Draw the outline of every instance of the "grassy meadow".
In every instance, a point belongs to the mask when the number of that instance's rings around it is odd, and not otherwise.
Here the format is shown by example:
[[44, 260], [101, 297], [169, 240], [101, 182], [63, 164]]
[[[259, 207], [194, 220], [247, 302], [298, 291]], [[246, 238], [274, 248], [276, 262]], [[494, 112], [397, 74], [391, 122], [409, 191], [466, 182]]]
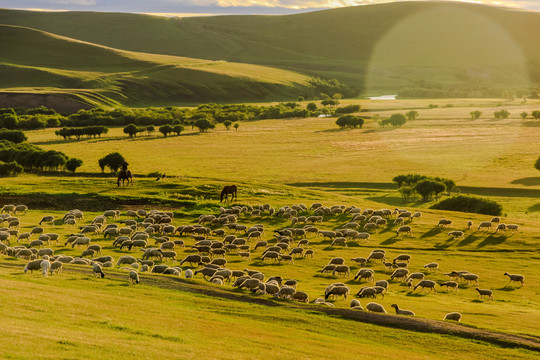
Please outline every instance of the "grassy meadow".
[[[276, 208], [294, 204], [354, 205], [363, 209], [400, 208], [423, 212], [421, 217], [411, 222], [413, 236], [397, 236], [391, 219], [366, 241], [349, 242], [348, 247], [331, 246], [331, 240], [309, 236], [309, 248], [314, 249], [315, 257], [294, 259], [294, 263], [261, 261], [263, 249], [253, 250], [250, 260], [233, 253], [226, 255], [228, 269], [257, 269], [266, 275], [298, 280], [298, 290], [307, 292], [311, 301], [323, 296], [326, 285], [342, 281], [352, 288], [348, 300], [330, 300], [337, 310], [348, 308], [351, 299], [366, 282], [352, 280], [359, 267], [350, 258], [367, 257], [372, 249], [385, 248], [388, 262], [401, 253], [411, 254], [410, 272], [424, 271], [427, 278], [440, 282], [446, 280], [445, 272], [466, 270], [479, 275], [480, 288], [494, 290], [494, 301], [479, 300], [474, 285], [461, 285], [455, 294], [437, 286], [437, 294], [412, 291], [403, 283], [392, 280], [385, 298], [359, 299], [364, 307], [370, 300], [382, 304], [395, 320], [392, 304], [414, 311], [420, 321], [439, 323], [447, 312], [460, 311], [464, 318], [457, 328], [519, 337], [538, 344], [540, 309], [538, 242], [540, 238], [540, 175], [532, 166], [537, 158], [540, 127], [531, 119], [521, 120], [518, 113], [540, 109], [540, 102], [498, 104], [500, 100], [347, 100], [342, 103], [360, 103], [367, 119], [363, 129], [339, 130], [333, 117], [242, 122], [237, 132], [218, 124], [216, 130], [201, 135], [189, 128], [179, 136], [141, 135], [131, 139], [117, 127], [100, 139], [63, 140], [50, 129], [26, 132], [30, 142], [47, 150], [55, 149], [85, 161], [74, 175], [43, 176], [29, 175], [1, 180], [0, 197], [4, 203], [26, 203], [31, 211], [21, 216], [21, 232], [32, 230], [44, 215], [55, 215], [55, 225], [45, 225], [45, 231], [62, 234], [60, 243], [49, 246], [58, 254], [77, 256], [83, 251], [63, 244], [67, 236], [79, 230], [62, 224], [61, 217], [70, 208], [85, 210], [85, 224], [106, 209], [122, 209], [122, 214], [115, 224], [126, 219], [125, 209], [158, 209], [174, 211], [174, 226], [194, 223], [201, 214], [219, 214], [218, 193], [224, 185], [234, 183], [239, 186], [238, 205], [270, 204]], [[169, 275], [141, 274], [141, 285], [129, 285], [125, 270], [105, 268], [106, 278], [94, 279], [89, 266], [65, 265], [64, 273], [44, 278], [38, 273], [24, 275], [22, 270], [26, 261], [0, 255], [1, 315], [5, 324], [0, 331], [9, 341], [0, 351], [0, 357], [17, 359], [58, 357], [67, 358], [152, 358], [165, 357], [234, 359], [253, 359], [271, 355], [310, 359], [357, 358], [359, 353], [376, 358], [416, 359], [420, 358], [531, 359], [538, 356], [538, 345], [535, 350], [474, 340], [462, 334], [425, 333], [422, 326], [400, 329], [370, 321], [357, 321], [340, 313], [328, 314], [313, 306], [283, 301], [233, 288], [227, 283], [222, 287], [208, 284], [199, 274], [192, 280], [180, 280]], [[463, 193], [487, 197], [503, 204], [503, 223], [520, 225], [517, 233], [478, 232], [475, 227], [491, 216], [427, 209], [433, 202], [403, 203], [390, 179], [405, 172], [452, 178]], [[124, 155], [135, 175], [134, 187], [117, 188], [114, 177], [100, 174], [98, 159], [115, 150]], [[245, 225], [264, 224], [263, 239], [273, 244], [273, 230], [291, 226], [291, 221], [278, 217], [242, 215], [237, 222]], [[418, 118], [397, 129], [379, 127], [372, 118], [376, 115], [383, 117], [412, 109], [418, 110]], [[101, 245], [104, 253], [117, 259], [123, 255], [140, 256], [140, 250], [119, 249], [100, 234], [91, 236], [93, 244]], [[351, 277], [345, 278], [319, 272], [333, 257], [343, 257], [351, 268]], [[326, 216], [318, 229], [335, 230], [350, 220], [350, 215]], [[183, 235], [186, 247], [176, 247], [178, 261], [193, 253], [194, 238]], [[375, 280], [390, 279], [391, 272], [378, 261], [365, 266], [375, 270]], [[524, 274], [525, 286], [508, 285], [504, 272]], [[494, 121], [492, 113], [503, 108], [511, 113], [510, 119]], [[446, 234], [453, 229], [465, 231], [463, 239], [453, 239]], [[423, 265], [437, 261], [440, 270], [428, 273]], [[452, 227], [441, 228], [436, 225], [441, 218], [452, 219]], [[477, 109], [483, 112], [481, 119], [471, 121], [469, 113]], [[145, 175], [155, 171], [168, 175], [160, 180]], [[466, 220], [472, 220], [476, 226], [468, 230]]]

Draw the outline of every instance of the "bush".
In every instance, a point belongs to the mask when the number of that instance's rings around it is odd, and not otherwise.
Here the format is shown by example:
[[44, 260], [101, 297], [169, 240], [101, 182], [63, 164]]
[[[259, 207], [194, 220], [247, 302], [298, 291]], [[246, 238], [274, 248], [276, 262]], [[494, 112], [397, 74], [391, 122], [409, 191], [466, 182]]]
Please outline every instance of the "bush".
[[9, 129], [13, 129], [17, 128], [17, 127], [19, 120], [16, 114], [15, 113], [5, 112], [7, 113], [0, 114], [0, 127], [3, 128]]
[[4, 162], [0, 161], [0, 177], [16, 176], [23, 172], [23, 170], [24, 170], [22, 166], [16, 162]]
[[27, 138], [23, 131], [15, 130], [0, 129], [0, 140], [8, 140], [14, 143], [22, 143], [28, 140], [27, 139]]
[[396, 127], [400, 127], [405, 124], [407, 120], [405, 116], [403, 114], [397, 113], [399, 114], [394, 114], [390, 117], [389, 121], [392, 126]]
[[347, 105], [349, 106], [339, 107], [334, 111], [337, 113], [344, 114], [348, 114], [358, 112], [360, 111], [360, 105]]
[[508, 111], [506, 110], [500, 110], [495, 112], [494, 113], [494, 117], [497, 119], [507, 119], [509, 116], [510, 115]]
[[502, 213], [502, 206], [494, 201], [487, 199], [469, 196], [459, 195], [443, 200], [438, 203], [431, 206], [430, 209], [457, 211], [475, 213], [494, 216], [500, 216]]
[[470, 114], [472, 119], [475, 120], [479, 119], [482, 114], [483, 113], [477, 110], [475, 111], [471, 111]]
[[16, 144], [7, 140], [0, 140], [0, 161], [8, 162], [12, 162], [14, 161], [21, 165], [25, 170], [38, 170], [42, 169], [49, 170], [55, 170], [64, 166], [68, 158], [65, 154], [53, 150], [45, 151], [34, 145], [29, 144], [25, 142]]

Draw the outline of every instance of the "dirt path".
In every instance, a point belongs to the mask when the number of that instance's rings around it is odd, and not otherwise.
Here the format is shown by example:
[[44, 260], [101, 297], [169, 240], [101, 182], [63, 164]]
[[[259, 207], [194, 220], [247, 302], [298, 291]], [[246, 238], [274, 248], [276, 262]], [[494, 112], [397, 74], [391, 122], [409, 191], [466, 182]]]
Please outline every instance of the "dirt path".
[[[540, 352], [540, 339], [530, 336], [508, 334], [470, 327], [460, 324], [427, 319], [414, 318], [391, 315], [378, 314], [355, 310], [301, 304], [270, 298], [261, 298], [236, 290], [227, 290], [195, 283], [189, 280], [168, 276], [145, 274], [140, 274], [140, 281], [147, 286], [152, 286], [210, 296], [251, 303], [264, 306], [281, 306], [313, 312], [314, 311], [366, 323], [387, 327], [412, 331], [450, 335], [473, 340], [477, 340], [510, 348], [522, 348], [534, 351]], [[64, 266], [64, 272], [93, 275], [92, 270], [88, 267], [72, 265]], [[108, 278], [127, 282], [127, 274], [119, 270], [106, 269]], [[18, 268], [23, 269], [23, 265], [1, 262], [0, 267]]]

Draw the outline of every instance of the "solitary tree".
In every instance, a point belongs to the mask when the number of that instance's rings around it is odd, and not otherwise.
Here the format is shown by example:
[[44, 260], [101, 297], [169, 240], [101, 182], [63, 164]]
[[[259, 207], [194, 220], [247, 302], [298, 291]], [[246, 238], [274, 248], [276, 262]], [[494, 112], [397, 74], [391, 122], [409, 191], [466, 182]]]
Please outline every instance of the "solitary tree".
[[80, 159], [76, 158], [71, 158], [66, 162], [65, 166], [68, 171], [72, 171], [73, 175], [75, 173], [76, 169], [80, 167], [83, 163], [84, 162]]
[[389, 120], [391, 124], [395, 127], [400, 127], [405, 124], [407, 120], [405, 116], [402, 114], [398, 113], [392, 115]]
[[196, 121], [194, 125], [198, 128], [200, 132], [206, 132], [207, 130], [215, 128], [215, 125], [211, 123], [208, 119], [200, 119]]
[[412, 110], [408, 112], [407, 111], [406, 116], [409, 121], [414, 120], [415, 120], [418, 115], [419, 115], [417, 111], [413, 110]]
[[233, 126], [235, 129], [237, 131], [239, 127], [239, 124], [237, 123], [236, 122]]
[[524, 111], [524, 113], [523, 111], [520, 115], [523, 121], [524, 120], [527, 118], [528, 114], [528, 113]]
[[227, 120], [223, 122], [223, 125], [227, 128], [225, 129], [230, 130], [230, 128], [232, 124], [233, 123], [229, 120]]
[[470, 112], [471, 118], [474, 120], [479, 119], [482, 114], [483, 113], [479, 111], [478, 110]]

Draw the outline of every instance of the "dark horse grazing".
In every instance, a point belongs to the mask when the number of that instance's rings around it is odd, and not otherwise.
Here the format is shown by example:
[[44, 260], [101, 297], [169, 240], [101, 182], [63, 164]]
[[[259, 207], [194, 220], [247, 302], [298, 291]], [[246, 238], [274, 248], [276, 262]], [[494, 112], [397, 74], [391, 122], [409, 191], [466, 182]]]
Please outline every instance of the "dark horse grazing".
[[237, 198], [237, 186], [235, 185], [231, 185], [229, 186], [225, 186], [221, 192], [220, 197], [220, 202], [222, 202], [225, 197], [225, 200], [229, 201], [228, 197], [229, 193], [231, 196], [232, 194], [231, 201]]
[[122, 169], [118, 172], [117, 185], [120, 186], [120, 181], [122, 181], [122, 186], [125, 186], [125, 182], [127, 179], [127, 185], [129, 185], [131, 181], [131, 185], [133, 185], [133, 180], [131, 171], [127, 169], [128, 164], [129, 163], [125, 162], [122, 165]]

